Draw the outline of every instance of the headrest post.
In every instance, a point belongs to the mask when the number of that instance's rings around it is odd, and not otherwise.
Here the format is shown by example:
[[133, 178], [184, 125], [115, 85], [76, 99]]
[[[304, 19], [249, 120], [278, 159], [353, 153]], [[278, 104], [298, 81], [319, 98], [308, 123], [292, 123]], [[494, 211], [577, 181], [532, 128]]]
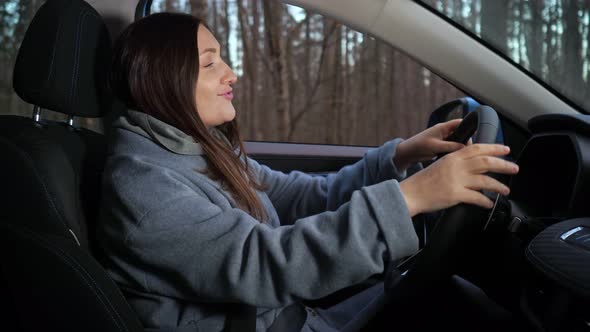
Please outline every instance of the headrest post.
[[68, 117], [67, 124], [71, 127], [75, 126], [74, 125], [74, 116], [72, 115], [68, 115]]
[[39, 106], [35, 105], [34, 104], [33, 113], [32, 119], [37, 123], [40, 123], [41, 109]]

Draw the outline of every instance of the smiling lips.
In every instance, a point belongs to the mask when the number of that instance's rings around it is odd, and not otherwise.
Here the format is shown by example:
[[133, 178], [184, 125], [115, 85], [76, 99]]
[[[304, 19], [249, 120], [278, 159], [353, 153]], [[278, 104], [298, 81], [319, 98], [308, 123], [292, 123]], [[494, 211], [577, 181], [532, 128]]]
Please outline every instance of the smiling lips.
[[218, 95], [221, 96], [230, 101], [232, 100], [234, 96], [233, 95], [232, 89], [224, 93]]

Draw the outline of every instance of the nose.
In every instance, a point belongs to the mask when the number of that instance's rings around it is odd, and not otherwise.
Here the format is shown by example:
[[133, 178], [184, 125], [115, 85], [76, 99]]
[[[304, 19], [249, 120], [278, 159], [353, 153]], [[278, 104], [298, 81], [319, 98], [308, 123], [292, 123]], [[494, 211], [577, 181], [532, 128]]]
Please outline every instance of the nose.
[[223, 77], [222, 82], [224, 84], [226, 84], [231, 85], [236, 83], [237, 81], [237, 76], [230, 67], [226, 64], [225, 63], [226, 68], [226, 71]]

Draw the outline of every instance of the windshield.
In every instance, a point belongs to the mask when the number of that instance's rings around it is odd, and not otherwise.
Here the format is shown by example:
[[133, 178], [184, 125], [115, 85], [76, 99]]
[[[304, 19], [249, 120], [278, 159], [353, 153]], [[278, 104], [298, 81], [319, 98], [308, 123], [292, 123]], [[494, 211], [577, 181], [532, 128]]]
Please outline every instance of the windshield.
[[587, 112], [590, 110], [590, 52], [589, 48], [590, 38], [590, 24], [589, 19], [590, 1], [568, 0], [426, 0], [420, 1], [467, 29], [502, 53], [531, 74], [548, 85]]

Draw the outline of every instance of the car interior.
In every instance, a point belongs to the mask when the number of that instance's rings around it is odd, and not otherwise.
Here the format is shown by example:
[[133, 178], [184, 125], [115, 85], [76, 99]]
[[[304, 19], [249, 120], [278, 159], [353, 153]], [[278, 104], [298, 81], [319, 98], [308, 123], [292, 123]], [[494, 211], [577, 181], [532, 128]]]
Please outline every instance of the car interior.
[[[512, 148], [511, 157], [520, 167], [519, 174], [511, 178], [499, 177], [512, 188], [509, 196], [491, 195], [495, 203], [490, 211], [462, 204], [416, 223], [422, 250], [398, 264], [397, 277], [386, 281], [394, 291], [393, 306], [419, 308], [421, 302], [430, 300], [439, 284], [451, 282], [453, 293], [447, 295], [466, 298], [484, 314], [509, 320], [517, 331], [590, 331], [590, 181], [590, 117], [524, 73], [512, 69], [510, 63], [415, 1], [293, 0], [287, 1], [338, 19], [398, 47], [474, 97], [482, 106], [466, 115], [462, 132], [452, 139], [463, 142], [495, 143], [498, 129], [502, 128], [503, 142]], [[31, 117], [0, 115], [0, 199], [0, 294], [3, 304], [0, 313], [4, 331], [145, 331], [138, 318], [100, 264], [91, 240], [100, 200], [100, 185], [107, 144], [108, 126], [103, 135], [74, 125], [74, 118], [102, 118], [106, 121], [124, 109], [108, 90], [107, 79], [113, 29], [120, 29], [121, 23], [149, 14], [150, 1], [118, 1], [47, 0], [36, 13], [19, 48], [13, 79], [15, 92], [31, 106]], [[357, 147], [248, 142], [246, 148], [255, 160], [281, 171], [299, 170], [321, 174], [333, 172], [362, 158], [365, 148]], [[252, 319], [239, 312], [229, 324], [228, 331], [253, 331]], [[411, 328], [430, 314], [422, 312], [400, 316], [399, 327]], [[68, 115], [67, 122], [44, 120], [43, 109]], [[134, 8], [122, 18], [107, 16], [117, 8]], [[333, 298], [316, 301], [319, 307], [343, 295], [335, 294]], [[451, 318], [460, 324], [466, 313], [457, 313]], [[436, 320], [425, 324], [428, 330], [437, 328]], [[449, 40], [459, 41], [464, 47], [451, 47]], [[433, 47], [441, 50], [437, 56], [428, 50]], [[344, 294], [359, 288], [343, 289]]]

